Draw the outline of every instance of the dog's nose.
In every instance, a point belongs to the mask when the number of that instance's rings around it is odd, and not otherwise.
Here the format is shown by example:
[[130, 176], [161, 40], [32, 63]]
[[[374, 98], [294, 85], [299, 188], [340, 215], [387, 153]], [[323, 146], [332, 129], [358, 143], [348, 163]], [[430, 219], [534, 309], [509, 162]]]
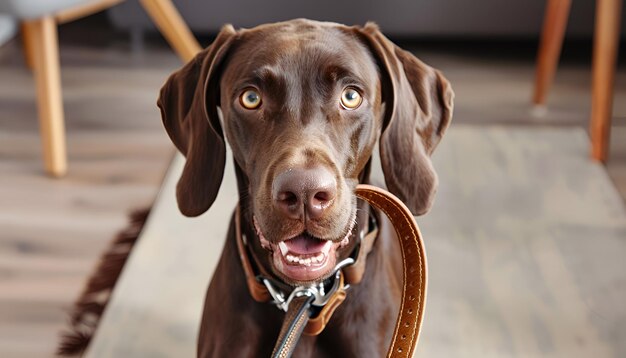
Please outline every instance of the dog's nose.
[[320, 218], [324, 212], [332, 203], [336, 196], [337, 189], [336, 180], [333, 174], [323, 167], [317, 167], [309, 169], [290, 169], [280, 174], [274, 179], [272, 188], [273, 200], [274, 205], [286, 215], [291, 218], [296, 219], [300, 218], [304, 211], [307, 218], [314, 219]]

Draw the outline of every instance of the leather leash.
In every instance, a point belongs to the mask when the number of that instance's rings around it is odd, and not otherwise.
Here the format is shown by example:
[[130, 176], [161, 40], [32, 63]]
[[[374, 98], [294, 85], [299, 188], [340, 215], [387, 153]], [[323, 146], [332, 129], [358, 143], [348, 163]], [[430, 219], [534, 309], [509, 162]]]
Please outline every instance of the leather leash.
[[400, 309], [392, 338], [392, 342], [388, 350], [387, 357], [412, 357], [419, 338], [420, 331], [423, 320], [426, 300], [427, 282], [427, 265], [426, 254], [421, 234], [414, 217], [408, 208], [394, 195], [380, 188], [369, 185], [358, 185], [356, 191], [357, 196], [385, 213], [393, 226], [400, 243], [403, 265], [403, 283]]
[[313, 296], [301, 296], [294, 299], [290, 304], [284, 320], [276, 343], [272, 353], [272, 358], [288, 358], [292, 356], [299, 338], [303, 332], [310, 315], [310, 311], [311, 305], [315, 297]]
[[[359, 184], [355, 192], [357, 196], [383, 212], [390, 220], [400, 243], [403, 265], [403, 282], [400, 308], [387, 357], [412, 357], [418, 341], [425, 308], [427, 284], [427, 266], [425, 250], [419, 229], [411, 212], [397, 197], [382, 189], [371, 185]], [[238, 238], [237, 242], [240, 256], [251, 294], [256, 301], [264, 302], [283, 298], [282, 306], [287, 313], [273, 352], [272, 357], [286, 358], [291, 356], [301, 335], [310, 321], [317, 320], [316, 328], [312, 334], [320, 334], [332, 314], [345, 298], [344, 275], [342, 271], [348, 268], [338, 269], [332, 294], [322, 306], [321, 311], [314, 319], [310, 320], [311, 308], [319, 298], [315, 294], [315, 289], [311, 290], [295, 288], [287, 301], [282, 296], [278, 296], [273, 292], [271, 284], [260, 285], [258, 276], [254, 274], [246, 253], [244, 240]], [[240, 230], [239, 213], [237, 213], [237, 230]], [[360, 252], [359, 257], [364, 253]]]

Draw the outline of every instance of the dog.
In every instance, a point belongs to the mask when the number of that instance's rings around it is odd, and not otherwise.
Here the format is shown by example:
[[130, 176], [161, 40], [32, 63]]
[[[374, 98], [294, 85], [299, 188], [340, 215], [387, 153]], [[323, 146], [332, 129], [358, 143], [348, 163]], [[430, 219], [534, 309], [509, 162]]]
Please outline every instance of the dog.
[[368, 255], [361, 282], [351, 287], [345, 300], [321, 334], [302, 337], [294, 353], [295, 357], [382, 357], [387, 350], [397, 315], [402, 277], [400, 252], [393, 230], [384, 216], [355, 199], [354, 190], [357, 183], [369, 183], [373, 151], [377, 142], [386, 185], [416, 216], [426, 213], [432, 205], [438, 182], [430, 157], [451, 122], [454, 93], [446, 77], [389, 41], [372, 22], [362, 27], [300, 19], [236, 30], [230, 24], [223, 27], [213, 43], [177, 72], [172, 74], [161, 89], [158, 102], [166, 132], [187, 159], [176, 189], [177, 202], [181, 213], [194, 218], [211, 208], [221, 184], [226, 157], [225, 140], [232, 149], [239, 193], [239, 229], [233, 216], [224, 249], [207, 292], [198, 341], [198, 357], [270, 357], [285, 314], [269, 304], [256, 302], [250, 295], [235, 242], [236, 231], [241, 229], [254, 262], [278, 281], [291, 286], [320, 282], [332, 275], [334, 266], [357, 248], [360, 233], [366, 232], [374, 220], [379, 231]]

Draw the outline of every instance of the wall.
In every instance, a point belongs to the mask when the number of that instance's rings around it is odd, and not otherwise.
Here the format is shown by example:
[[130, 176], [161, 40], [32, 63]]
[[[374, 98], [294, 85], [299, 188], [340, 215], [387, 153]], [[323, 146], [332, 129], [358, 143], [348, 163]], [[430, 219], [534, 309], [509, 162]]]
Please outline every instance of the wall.
[[[194, 31], [200, 33], [216, 33], [223, 23], [231, 23], [238, 27], [252, 27], [258, 24], [300, 17], [339, 22], [347, 24], [362, 24], [369, 20], [376, 21], [386, 34], [400, 36], [493, 37], [526, 37], [537, 36], [540, 31], [546, 0], [399, 0], [387, 1], [365, 0], [358, 1], [334, 0], [303, 1], [291, 0], [272, 0], [263, 2], [248, 0], [212, 1], [184, 0], [175, 0], [176, 5]], [[589, 37], [592, 32], [594, 16], [594, 0], [574, 0], [568, 30], [568, 37]], [[123, 3], [108, 12], [114, 24], [121, 28], [153, 28], [147, 17], [136, 1]]]

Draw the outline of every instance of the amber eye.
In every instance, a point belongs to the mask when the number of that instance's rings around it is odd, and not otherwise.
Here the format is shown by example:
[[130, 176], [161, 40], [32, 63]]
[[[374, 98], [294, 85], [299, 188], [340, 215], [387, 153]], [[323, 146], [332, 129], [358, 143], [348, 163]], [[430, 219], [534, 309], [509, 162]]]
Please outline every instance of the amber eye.
[[343, 108], [350, 110], [356, 109], [362, 102], [362, 97], [360, 93], [355, 89], [351, 87], [346, 87], [343, 91], [341, 95], [341, 104]]
[[256, 89], [247, 89], [241, 94], [240, 98], [240, 102], [243, 107], [247, 109], [255, 109], [259, 107], [261, 103], [261, 96]]

